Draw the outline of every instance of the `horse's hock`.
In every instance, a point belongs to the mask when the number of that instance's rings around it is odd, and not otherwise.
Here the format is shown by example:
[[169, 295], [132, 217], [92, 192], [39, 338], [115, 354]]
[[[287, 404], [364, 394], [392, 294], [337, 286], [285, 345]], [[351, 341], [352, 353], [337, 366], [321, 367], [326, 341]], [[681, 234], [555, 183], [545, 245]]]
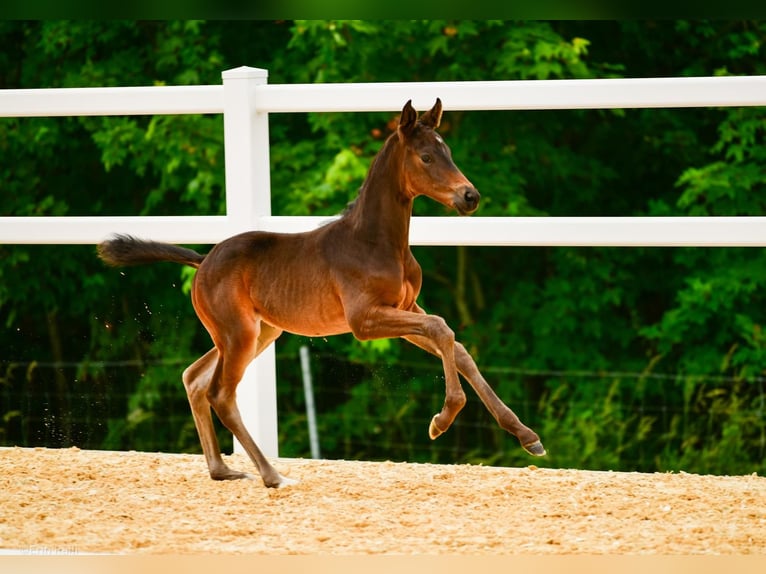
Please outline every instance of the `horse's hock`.
[[[766, 554], [766, 478], [757, 476], [703, 476], [680, 473], [653, 474], [427, 464], [297, 460], [276, 460], [280, 472], [301, 482], [280, 490], [264, 488], [260, 480], [211, 482], [201, 455], [191, 455], [40, 449], [0, 448], [0, 548], [31, 552], [62, 548], [69, 552], [130, 553], [384, 554]], [[244, 466], [244, 455], [232, 455], [233, 465]]]

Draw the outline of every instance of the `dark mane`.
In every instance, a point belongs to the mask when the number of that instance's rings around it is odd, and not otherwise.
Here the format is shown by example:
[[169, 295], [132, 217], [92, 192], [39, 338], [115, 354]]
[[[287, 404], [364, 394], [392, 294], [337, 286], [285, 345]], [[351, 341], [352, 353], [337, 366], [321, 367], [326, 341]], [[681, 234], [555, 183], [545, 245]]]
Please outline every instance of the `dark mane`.
[[395, 131], [386, 139], [383, 145], [373, 158], [371, 162], [370, 167], [364, 181], [359, 189], [356, 197], [348, 202], [346, 206], [340, 214], [341, 218], [353, 213], [355, 206], [357, 205], [362, 193], [366, 187], [371, 174], [375, 172], [382, 157], [385, 156], [392, 138], [397, 137]]
[[343, 217], [347, 215], [352, 212], [359, 198], [359, 196], [358, 196], [349, 202], [348, 202], [346, 206], [340, 214], [340, 217]]

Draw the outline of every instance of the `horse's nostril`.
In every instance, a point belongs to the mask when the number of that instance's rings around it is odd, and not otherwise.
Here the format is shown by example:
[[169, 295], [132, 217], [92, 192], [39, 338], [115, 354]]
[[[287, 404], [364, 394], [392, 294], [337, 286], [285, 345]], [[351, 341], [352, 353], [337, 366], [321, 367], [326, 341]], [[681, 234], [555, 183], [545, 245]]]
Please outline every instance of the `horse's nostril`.
[[464, 199], [467, 204], [474, 205], [478, 203], [480, 196], [478, 192], [474, 189], [467, 189], [464, 194]]
[[464, 185], [459, 189], [458, 189], [453, 197], [454, 201], [453, 205], [461, 215], [465, 215], [473, 213], [478, 207], [480, 199], [480, 195], [476, 188], [471, 185]]

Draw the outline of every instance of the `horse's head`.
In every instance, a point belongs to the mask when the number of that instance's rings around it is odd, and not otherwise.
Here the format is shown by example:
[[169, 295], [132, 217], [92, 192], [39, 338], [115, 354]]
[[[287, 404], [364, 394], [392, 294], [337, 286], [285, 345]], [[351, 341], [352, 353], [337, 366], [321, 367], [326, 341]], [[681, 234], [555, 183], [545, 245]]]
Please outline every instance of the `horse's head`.
[[421, 195], [426, 195], [448, 207], [456, 209], [461, 215], [471, 214], [477, 209], [480, 198], [479, 192], [453, 162], [450, 149], [435, 130], [439, 126], [442, 113], [442, 102], [437, 98], [435, 105], [419, 118], [410, 101], [406, 103], [402, 111], [397, 131], [398, 140], [403, 147], [402, 179], [405, 192], [412, 198]]

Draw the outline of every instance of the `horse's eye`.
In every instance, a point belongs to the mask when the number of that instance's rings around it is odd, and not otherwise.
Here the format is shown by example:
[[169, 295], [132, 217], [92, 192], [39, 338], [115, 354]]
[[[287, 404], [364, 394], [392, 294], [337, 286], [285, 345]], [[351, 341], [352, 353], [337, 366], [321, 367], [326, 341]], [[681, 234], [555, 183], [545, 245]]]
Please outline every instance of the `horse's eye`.
[[426, 164], [430, 164], [432, 161], [432, 157], [428, 154], [427, 153], [421, 155], [421, 160]]

